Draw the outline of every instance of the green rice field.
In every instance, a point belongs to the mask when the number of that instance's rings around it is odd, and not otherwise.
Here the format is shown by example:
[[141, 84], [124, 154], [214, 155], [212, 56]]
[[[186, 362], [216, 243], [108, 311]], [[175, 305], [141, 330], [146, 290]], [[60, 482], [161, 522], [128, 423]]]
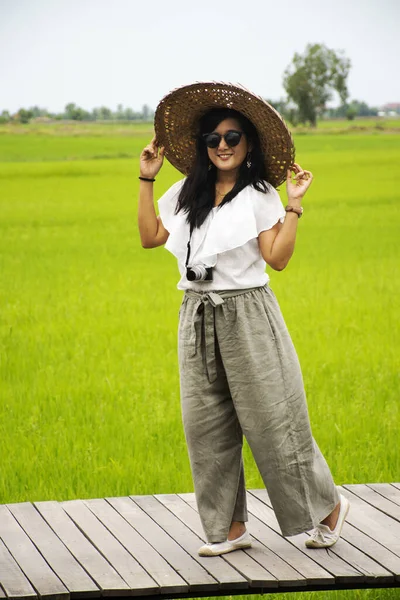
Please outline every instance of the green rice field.
[[[177, 290], [178, 272], [175, 260], [163, 247], [146, 251], [141, 247], [137, 228], [138, 158], [142, 148], [152, 137], [150, 125], [65, 127], [61, 123], [48, 128], [0, 127], [0, 503], [193, 491], [181, 421], [177, 353], [177, 324], [182, 292]], [[400, 134], [375, 131], [338, 133], [321, 131], [316, 135], [295, 134], [296, 161], [313, 172], [315, 180], [304, 200], [295, 254], [284, 272], [271, 272], [271, 286], [278, 298], [302, 365], [313, 433], [330, 466], [337, 484], [400, 481], [399, 424], [400, 377], [399, 276], [400, 205], [398, 173], [400, 158]], [[399, 598], [397, 590], [366, 590], [312, 593], [317, 600]], [[182, 176], [166, 162], [154, 185], [157, 197]], [[248, 488], [264, 487], [249, 450], [245, 447], [245, 464]], [[287, 597], [305, 600], [311, 595], [299, 593]], [[285, 203], [284, 185], [279, 191]]]

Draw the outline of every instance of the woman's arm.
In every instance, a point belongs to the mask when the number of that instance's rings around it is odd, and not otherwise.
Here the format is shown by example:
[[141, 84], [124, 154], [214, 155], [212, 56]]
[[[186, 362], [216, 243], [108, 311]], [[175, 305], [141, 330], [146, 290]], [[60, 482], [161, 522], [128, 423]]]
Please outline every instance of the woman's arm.
[[165, 244], [169, 236], [169, 232], [164, 227], [160, 217], [156, 215], [154, 204], [153, 191], [153, 182], [140, 181], [138, 212], [138, 222], [139, 230], [142, 246], [144, 248], [153, 248]]
[[[138, 225], [142, 246], [145, 248], [153, 248], [165, 244], [170, 233], [164, 228], [160, 217], [156, 215], [154, 204], [153, 189], [153, 182], [140, 180], [138, 211]], [[158, 148], [155, 138], [149, 144], [142, 152], [140, 158], [140, 176], [153, 180], [161, 168], [163, 162], [164, 152], [164, 148]]]
[[[283, 270], [287, 265], [294, 251], [299, 216], [293, 212], [287, 212], [284, 223], [279, 222], [269, 230], [261, 232], [258, 237], [259, 246], [262, 255], [267, 264], [275, 270]], [[310, 171], [302, 170], [298, 164], [294, 163], [292, 170], [295, 172], [294, 182], [292, 179], [291, 169], [287, 171], [287, 178], [286, 183], [289, 206], [300, 207], [302, 198], [313, 180], [313, 177]]]

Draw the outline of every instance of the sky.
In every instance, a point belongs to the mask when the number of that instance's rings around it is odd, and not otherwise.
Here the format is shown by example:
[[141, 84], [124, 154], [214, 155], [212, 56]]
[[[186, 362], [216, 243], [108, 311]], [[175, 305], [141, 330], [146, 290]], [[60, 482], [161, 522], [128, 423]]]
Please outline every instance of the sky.
[[[400, 34], [400, 0], [240, 0], [221, 1], [215, 0], [41, 0], [0, 0], [0, 112], [5, 109], [12, 112], [35, 105], [60, 113], [68, 102], [73, 102], [87, 110], [103, 105], [114, 110], [118, 104], [138, 110], [146, 103], [154, 110], [162, 97], [176, 87], [198, 81], [224, 81], [240, 83], [255, 93], [271, 100], [284, 99], [283, 74], [296, 52], [303, 53], [308, 43], [322, 43], [336, 51], [342, 50], [352, 63], [348, 83], [350, 97], [379, 107], [388, 102], [400, 102]], [[334, 97], [330, 105], [338, 105], [338, 99]]]

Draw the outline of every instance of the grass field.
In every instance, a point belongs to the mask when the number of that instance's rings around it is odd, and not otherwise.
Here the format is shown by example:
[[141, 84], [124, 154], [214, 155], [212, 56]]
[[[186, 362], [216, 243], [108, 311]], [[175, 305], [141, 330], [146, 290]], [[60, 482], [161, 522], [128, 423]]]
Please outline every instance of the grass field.
[[[152, 124], [146, 123], [124, 122], [119, 123], [107, 122], [100, 123], [82, 122], [69, 122], [41, 123], [33, 122], [27, 125], [13, 124], [0, 124], [0, 162], [29, 161], [49, 161], [62, 160], [138, 158], [143, 144], [153, 136]], [[341, 119], [320, 121], [315, 129], [303, 126], [292, 129], [298, 137], [306, 134], [308, 138], [312, 136], [324, 137], [332, 135], [336, 138], [340, 133], [346, 137], [356, 134], [370, 135], [391, 134], [400, 134], [400, 119], [392, 118], [388, 119], [378, 118], [357, 119], [350, 121]]]
[[[137, 230], [138, 154], [152, 133], [144, 127], [127, 135], [115, 128], [103, 134], [53, 135], [4, 133], [0, 135], [0, 455], [0, 503], [11, 502], [193, 491], [180, 417], [176, 339], [178, 313], [182, 292], [177, 291], [178, 272], [174, 257], [162, 248], [142, 250]], [[330, 464], [336, 483], [400, 481], [399, 434], [399, 368], [400, 342], [398, 300], [400, 296], [399, 259], [400, 214], [397, 175], [400, 158], [400, 135], [321, 134], [295, 136], [298, 163], [314, 172], [315, 180], [304, 200], [304, 216], [300, 222], [296, 252], [285, 272], [271, 273], [271, 285], [278, 297], [302, 364], [314, 436]], [[397, 591], [374, 591], [314, 593], [314, 599], [396, 598]], [[166, 163], [154, 184], [157, 197], [181, 176]], [[245, 463], [248, 487], [262, 487], [262, 482], [246, 446]]]

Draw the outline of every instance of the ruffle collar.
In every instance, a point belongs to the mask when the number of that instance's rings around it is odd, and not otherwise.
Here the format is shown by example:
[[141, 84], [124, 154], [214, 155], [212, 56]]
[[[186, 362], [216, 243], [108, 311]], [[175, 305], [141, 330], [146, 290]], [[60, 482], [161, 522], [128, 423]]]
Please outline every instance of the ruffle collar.
[[[191, 248], [190, 263], [200, 262], [208, 266], [215, 266], [218, 254], [237, 248], [258, 236], [256, 218], [254, 212], [251, 194], [256, 191], [247, 186], [230, 202], [220, 208], [217, 207], [210, 212], [202, 226], [194, 230], [191, 241]], [[187, 251], [187, 243], [189, 239], [189, 225], [186, 221], [186, 214], [182, 210], [173, 218], [165, 248], [181, 261], [185, 263]]]

